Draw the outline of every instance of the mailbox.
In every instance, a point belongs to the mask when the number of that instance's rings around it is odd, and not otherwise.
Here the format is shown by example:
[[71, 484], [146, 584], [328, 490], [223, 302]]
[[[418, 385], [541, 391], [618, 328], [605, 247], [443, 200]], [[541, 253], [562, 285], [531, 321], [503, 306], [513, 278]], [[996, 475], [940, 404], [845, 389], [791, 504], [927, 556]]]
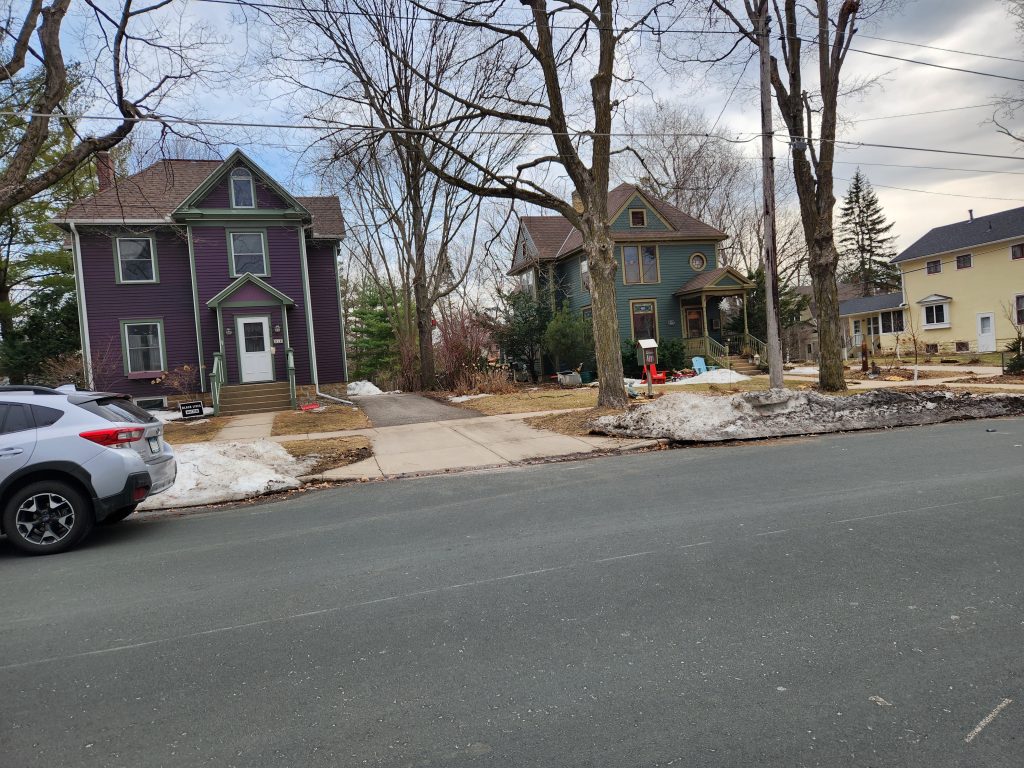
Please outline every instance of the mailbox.
[[645, 368], [649, 365], [656, 365], [658, 362], [657, 353], [658, 343], [653, 339], [636, 339], [637, 364]]

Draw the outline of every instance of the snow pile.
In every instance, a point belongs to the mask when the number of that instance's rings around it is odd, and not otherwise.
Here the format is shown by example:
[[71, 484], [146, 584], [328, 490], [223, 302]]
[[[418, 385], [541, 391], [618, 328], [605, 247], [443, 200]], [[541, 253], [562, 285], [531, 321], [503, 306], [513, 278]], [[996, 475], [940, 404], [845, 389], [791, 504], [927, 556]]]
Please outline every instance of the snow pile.
[[297, 488], [302, 484], [298, 477], [304, 474], [310, 463], [298, 461], [276, 442], [260, 439], [244, 442], [200, 443], [183, 445], [175, 449], [177, 464], [177, 479], [171, 488], [146, 500], [140, 505], [140, 509], [162, 509], [190, 506], [198, 506], [249, 498], [271, 492]]
[[987, 395], [959, 394], [946, 391], [900, 392], [882, 389], [841, 397], [780, 389], [721, 397], [709, 397], [688, 393], [672, 393], [621, 414], [596, 419], [594, 425], [598, 431], [612, 435], [645, 438], [663, 438], [684, 442], [699, 442], [749, 439], [938, 423], [954, 420], [1024, 415], [1024, 395], [991, 394]]
[[491, 393], [480, 393], [482, 394], [477, 394], [457, 396], [449, 396], [448, 399], [450, 402], [459, 403], [491, 396]]
[[789, 374], [805, 376], [819, 376], [819, 370], [817, 367], [809, 366], [797, 366], [785, 371], [786, 374]]
[[[150, 411], [151, 415], [163, 423], [181, 420], [181, 414], [179, 410], [158, 410], [156, 411]], [[204, 407], [204, 416], [214, 416], [214, 410], [210, 407]], [[189, 423], [200, 423], [206, 419], [199, 420], [191, 421]]]
[[717, 384], [734, 383], [749, 380], [749, 376], [743, 375], [729, 369], [719, 369], [710, 371], [691, 377], [671, 382], [675, 384]]
[[347, 388], [347, 395], [352, 396], [368, 396], [384, 394], [382, 390], [369, 381], [362, 380], [348, 383]]

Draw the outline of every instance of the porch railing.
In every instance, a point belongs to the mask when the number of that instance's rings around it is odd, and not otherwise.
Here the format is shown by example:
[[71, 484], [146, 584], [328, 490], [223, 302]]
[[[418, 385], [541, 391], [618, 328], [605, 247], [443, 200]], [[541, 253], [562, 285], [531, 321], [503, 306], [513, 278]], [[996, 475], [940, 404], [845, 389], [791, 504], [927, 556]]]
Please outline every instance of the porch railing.
[[751, 355], [757, 355], [762, 362], [767, 362], [767, 347], [765, 342], [745, 332], [744, 337], [745, 348], [749, 350]]
[[704, 357], [706, 362], [729, 366], [729, 353], [726, 347], [710, 336], [683, 338], [684, 351], [687, 357], [700, 356]]
[[211, 394], [214, 411], [214, 415], [219, 415], [220, 407], [220, 394], [222, 385], [226, 382], [226, 371], [223, 353], [217, 352], [213, 356], [213, 365], [210, 376], [211, 386]]
[[293, 408], [297, 408], [296, 381], [294, 355], [293, 348], [286, 348], [286, 369], [287, 373], [291, 406]]

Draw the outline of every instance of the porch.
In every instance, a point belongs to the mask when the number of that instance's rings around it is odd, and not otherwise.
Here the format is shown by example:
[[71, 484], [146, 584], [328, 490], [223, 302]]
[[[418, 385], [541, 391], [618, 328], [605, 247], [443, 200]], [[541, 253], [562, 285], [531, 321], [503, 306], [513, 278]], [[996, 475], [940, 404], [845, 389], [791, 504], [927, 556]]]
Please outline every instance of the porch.
[[[701, 356], [708, 363], [749, 375], [761, 373], [755, 362], [766, 360], [766, 344], [749, 333], [747, 312], [748, 296], [755, 284], [731, 267], [721, 267], [695, 277], [674, 293], [679, 300], [684, 351], [688, 357]], [[721, 316], [722, 299], [739, 297], [742, 303], [743, 333], [725, 331]], [[712, 306], [711, 321], [709, 326], [709, 302]]]

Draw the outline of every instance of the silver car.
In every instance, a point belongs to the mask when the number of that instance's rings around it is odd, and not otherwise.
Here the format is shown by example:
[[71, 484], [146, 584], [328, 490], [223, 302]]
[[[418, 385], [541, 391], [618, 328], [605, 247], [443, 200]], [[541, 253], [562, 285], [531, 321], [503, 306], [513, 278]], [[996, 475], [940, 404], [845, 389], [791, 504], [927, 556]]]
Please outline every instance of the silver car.
[[78, 544], [97, 523], [115, 523], [127, 518], [145, 498], [170, 488], [176, 477], [176, 464], [172, 448], [163, 441], [163, 424], [124, 395], [78, 391], [66, 392], [42, 387], [0, 386], [0, 530], [16, 548], [32, 554], [60, 553]]

